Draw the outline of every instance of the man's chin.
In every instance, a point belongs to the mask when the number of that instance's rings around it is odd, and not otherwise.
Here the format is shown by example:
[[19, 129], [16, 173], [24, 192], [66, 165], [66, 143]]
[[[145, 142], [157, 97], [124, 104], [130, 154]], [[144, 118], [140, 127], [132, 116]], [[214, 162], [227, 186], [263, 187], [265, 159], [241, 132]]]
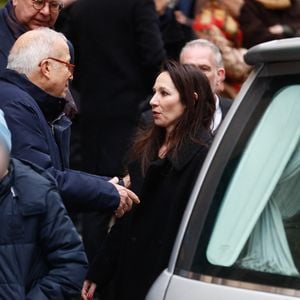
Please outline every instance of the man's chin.
[[31, 30], [33, 30], [43, 27], [52, 27], [51, 24], [50, 24], [47, 22], [35, 22], [28, 24], [28, 28]]

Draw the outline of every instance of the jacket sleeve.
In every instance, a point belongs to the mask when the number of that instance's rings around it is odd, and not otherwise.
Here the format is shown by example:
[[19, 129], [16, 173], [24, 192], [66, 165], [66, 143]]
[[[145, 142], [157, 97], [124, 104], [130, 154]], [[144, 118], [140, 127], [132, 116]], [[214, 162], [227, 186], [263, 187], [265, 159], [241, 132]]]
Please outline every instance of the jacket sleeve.
[[157, 72], [163, 60], [165, 59], [166, 55], [163, 43], [159, 26], [159, 22], [157, 14], [155, 8], [153, 0], [138, 0], [136, 5], [135, 12], [135, 26], [136, 30], [137, 42], [138, 51], [141, 63], [144, 67], [152, 69]]
[[[52, 176], [56, 179], [60, 193], [68, 210], [85, 212], [98, 210], [105, 211], [113, 211], [118, 207], [120, 199], [117, 191], [114, 186], [102, 177], [68, 169], [60, 170], [54, 167], [50, 153], [49, 146], [37, 115], [31, 107], [25, 105], [18, 101], [14, 101], [2, 107], [9, 128], [12, 134], [12, 156], [19, 159], [26, 160], [34, 163], [50, 172]], [[60, 151], [57, 149], [57, 153]]]
[[45, 214], [41, 217], [40, 242], [49, 269], [48, 273], [37, 282], [26, 295], [26, 299], [40, 299], [38, 300], [49, 299], [62, 300], [73, 295], [79, 294], [87, 271], [87, 260], [83, 246], [73, 224], [68, 216], [60, 198], [58, 192], [51, 190], [47, 196], [47, 206]]
[[120, 256], [120, 254], [126, 241], [127, 233], [130, 220], [132, 212], [128, 212], [123, 218], [117, 220], [115, 224], [111, 229], [100, 249], [90, 265], [86, 278], [87, 279], [97, 284], [100, 289], [107, 287], [107, 286], [113, 277], [118, 267], [118, 263]]

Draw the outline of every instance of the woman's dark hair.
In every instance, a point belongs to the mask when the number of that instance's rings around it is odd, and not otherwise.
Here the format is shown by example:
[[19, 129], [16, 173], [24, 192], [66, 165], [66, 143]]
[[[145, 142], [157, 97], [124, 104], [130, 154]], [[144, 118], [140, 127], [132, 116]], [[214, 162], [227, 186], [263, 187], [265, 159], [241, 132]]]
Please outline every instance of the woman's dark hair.
[[[165, 72], [169, 74], [174, 85], [179, 93], [180, 100], [185, 107], [185, 109], [178, 121], [168, 140], [168, 152], [175, 159], [184, 140], [188, 139], [196, 143], [204, 143], [196, 138], [203, 129], [209, 132], [215, 110], [215, 99], [210, 87], [209, 81], [206, 76], [198, 67], [191, 65], [184, 65], [174, 61], [166, 61], [163, 66], [160, 73]], [[158, 152], [164, 141], [166, 132], [165, 129], [157, 126], [153, 122], [147, 128], [141, 129], [135, 138], [130, 154], [130, 160], [139, 160], [141, 164], [144, 175], [151, 161], [157, 158]], [[195, 97], [195, 92], [199, 96]]]

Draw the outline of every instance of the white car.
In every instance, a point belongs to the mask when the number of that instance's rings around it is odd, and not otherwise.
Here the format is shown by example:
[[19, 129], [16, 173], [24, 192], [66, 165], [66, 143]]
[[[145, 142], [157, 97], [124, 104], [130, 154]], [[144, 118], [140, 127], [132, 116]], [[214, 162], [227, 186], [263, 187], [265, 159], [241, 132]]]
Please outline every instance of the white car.
[[218, 132], [194, 187], [193, 193], [187, 206], [168, 267], [155, 282], [148, 294], [146, 300], [291, 300], [300, 297], [300, 112], [300, 38], [273, 41], [258, 45], [249, 50], [245, 58], [248, 63], [254, 65], [254, 69], [240, 91]]

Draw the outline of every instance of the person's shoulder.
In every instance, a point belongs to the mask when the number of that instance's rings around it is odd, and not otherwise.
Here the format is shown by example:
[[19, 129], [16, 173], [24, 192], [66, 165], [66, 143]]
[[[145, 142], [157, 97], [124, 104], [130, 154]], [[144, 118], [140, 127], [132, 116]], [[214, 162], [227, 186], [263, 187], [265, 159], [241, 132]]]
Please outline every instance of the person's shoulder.
[[14, 189], [17, 197], [19, 198], [22, 209], [23, 214], [41, 213], [45, 211], [46, 207], [47, 196], [51, 190], [57, 192], [57, 187], [55, 179], [45, 170], [34, 164], [28, 161], [22, 160], [23, 161], [12, 158], [11, 161], [13, 167], [14, 177]]
[[0, 105], [1, 107], [8, 106], [13, 106], [17, 105], [24, 106], [33, 106], [35, 102], [31, 95], [19, 85], [11, 80], [6, 76], [7, 71], [9, 70], [4, 70], [0, 72]]
[[222, 96], [219, 97], [220, 102], [220, 106], [223, 114], [226, 114], [231, 106], [233, 101], [233, 100], [227, 98]]

